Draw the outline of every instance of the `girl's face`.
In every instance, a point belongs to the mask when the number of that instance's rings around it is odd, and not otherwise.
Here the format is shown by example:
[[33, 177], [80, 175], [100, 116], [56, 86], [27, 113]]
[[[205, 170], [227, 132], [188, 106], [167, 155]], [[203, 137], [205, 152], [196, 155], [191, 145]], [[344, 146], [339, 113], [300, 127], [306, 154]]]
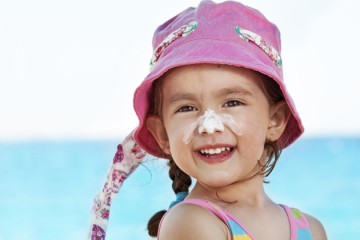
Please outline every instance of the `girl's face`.
[[[165, 153], [170, 154], [181, 170], [195, 178], [201, 183], [214, 187], [220, 187], [249, 178], [256, 174], [260, 169], [259, 161], [263, 162], [265, 155], [264, 146], [266, 139], [281, 137], [275, 128], [279, 126], [280, 115], [276, 114], [281, 107], [271, 106], [260, 85], [261, 76], [257, 73], [248, 69], [222, 65], [203, 64], [180, 67], [170, 71], [162, 80], [162, 110], [161, 117], [148, 117], [147, 126], [163, 149]], [[212, 133], [195, 131], [189, 143], [183, 141], [185, 130], [200, 117], [208, 109], [212, 109], [217, 114], [226, 114], [231, 115], [241, 133], [239, 135], [233, 132], [225, 125], [224, 131], [216, 131]]]

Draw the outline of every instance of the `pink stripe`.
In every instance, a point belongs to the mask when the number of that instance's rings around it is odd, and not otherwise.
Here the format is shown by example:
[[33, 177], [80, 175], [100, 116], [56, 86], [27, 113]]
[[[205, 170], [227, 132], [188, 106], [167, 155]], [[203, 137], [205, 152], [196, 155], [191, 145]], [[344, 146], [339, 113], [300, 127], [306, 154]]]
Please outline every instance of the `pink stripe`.
[[297, 240], [297, 235], [296, 228], [294, 228], [295, 224], [294, 219], [292, 216], [291, 210], [286, 206], [284, 205], [279, 205], [285, 210], [290, 226], [290, 240]]
[[293, 240], [297, 240], [297, 229], [310, 229], [309, 225], [305, 216], [306, 215], [302, 215], [300, 218], [296, 218], [294, 217], [290, 208], [284, 205], [279, 205], [281, 206], [285, 209], [290, 225], [290, 229], [291, 235], [290, 239]]

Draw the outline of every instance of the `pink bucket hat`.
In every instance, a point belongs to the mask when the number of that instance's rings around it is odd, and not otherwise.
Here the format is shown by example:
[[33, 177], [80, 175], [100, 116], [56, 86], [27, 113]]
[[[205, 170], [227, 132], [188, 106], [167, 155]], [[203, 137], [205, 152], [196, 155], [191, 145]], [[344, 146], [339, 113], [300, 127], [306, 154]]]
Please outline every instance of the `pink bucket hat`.
[[282, 63], [280, 55], [281, 46], [280, 39], [280, 33], [277, 27], [269, 21], [258, 11], [234, 1], [228, 1], [218, 4], [211, 1], [202, 1], [197, 8], [189, 8], [158, 27], [154, 34], [153, 41], [154, 54], [151, 60], [151, 71], [134, 93], [134, 107], [139, 120], [139, 125], [134, 134], [135, 141], [147, 152], [155, 156], [164, 157], [160, 147], [146, 126], [146, 118], [149, 107], [149, 96], [153, 82], [169, 70], [179, 66], [203, 63], [230, 65], [252, 69], [270, 77], [280, 86], [286, 101], [292, 113], [284, 133], [278, 141], [278, 145], [284, 148], [294, 142], [304, 131], [300, 118], [283, 80]]

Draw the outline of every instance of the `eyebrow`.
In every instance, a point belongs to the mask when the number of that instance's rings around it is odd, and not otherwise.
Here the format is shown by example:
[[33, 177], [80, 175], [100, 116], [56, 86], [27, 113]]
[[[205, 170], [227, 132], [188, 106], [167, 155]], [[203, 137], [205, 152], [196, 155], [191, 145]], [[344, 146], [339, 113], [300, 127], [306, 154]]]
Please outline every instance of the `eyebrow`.
[[[234, 88], [222, 88], [214, 94], [216, 98], [217, 97], [225, 96], [234, 94], [235, 95], [249, 96], [253, 95], [251, 92], [243, 88], [236, 87]], [[192, 100], [196, 98], [195, 94], [191, 93], [182, 92], [178, 92], [171, 96], [169, 100], [169, 104], [171, 105], [180, 100]]]
[[190, 93], [185, 93], [179, 92], [181, 93], [176, 93], [170, 97], [172, 98], [169, 99], [169, 103], [170, 105], [175, 103], [176, 102], [180, 100], [188, 100], [195, 99], [195, 98], [194, 94]]
[[216, 92], [215, 96], [224, 96], [234, 94], [238, 95], [249, 96], [253, 95], [254, 94], [244, 88], [238, 87], [234, 87], [236, 88], [223, 88]]

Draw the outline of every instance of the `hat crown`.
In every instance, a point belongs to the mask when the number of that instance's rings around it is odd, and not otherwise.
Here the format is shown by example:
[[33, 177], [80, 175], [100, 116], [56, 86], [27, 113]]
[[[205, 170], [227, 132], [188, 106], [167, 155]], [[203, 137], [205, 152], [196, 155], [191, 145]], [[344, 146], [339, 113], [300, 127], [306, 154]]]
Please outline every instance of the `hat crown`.
[[153, 48], [154, 50], [172, 33], [183, 26], [192, 22], [197, 22], [197, 29], [190, 35], [185, 38], [180, 38], [169, 45], [169, 49], [174, 48], [178, 45], [196, 39], [208, 39], [231, 42], [235, 43], [239, 42], [239, 37], [235, 30], [237, 26], [255, 33], [263, 39], [280, 53], [281, 51], [281, 46], [280, 33], [277, 27], [266, 18], [262, 13], [255, 9], [234, 1], [226, 1], [222, 3], [215, 3], [211, 1], [202, 1], [197, 8], [190, 7], [167, 21], [158, 27], [155, 32], [153, 38]]

